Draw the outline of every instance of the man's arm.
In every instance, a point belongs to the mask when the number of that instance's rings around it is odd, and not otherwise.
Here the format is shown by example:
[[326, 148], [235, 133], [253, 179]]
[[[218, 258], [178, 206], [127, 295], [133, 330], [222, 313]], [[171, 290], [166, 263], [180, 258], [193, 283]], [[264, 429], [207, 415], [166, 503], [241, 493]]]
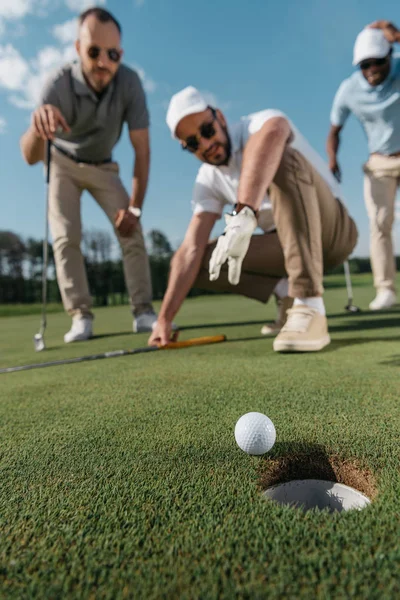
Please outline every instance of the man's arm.
[[331, 171], [336, 178], [340, 183], [341, 179], [341, 172], [340, 167], [337, 160], [337, 156], [340, 144], [340, 132], [344, 126], [338, 125], [340, 126], [331, 125], [326, 144], [326, 150], [328, 155], [329, 161], [329, 167]]
[[129, 130], [130, 140], [135, 152], [135, 162], [134, 169], [132, 193], [130, 205], [141, 209], [143, 205], [149, 177], [150, 157], [150, 146], [149, 133], [148, 129]]
[[249, 206], [256, 211], [258, 210], [269, 186], [271, 184], [280, 164], [285, 147], [291, 136], [291, 129], [287, 120], [283, 117], [273, 117], [264, 124], [261, 129], [252, 135], [249, 139], [244, 150], [241, 176], [240, 179], [237, 200], [239, 207], [244, 204]]
[[381, 29], [383, 32], [385, 37], [389, 43], [400, 43], [400, 32], [396, 26], [391, 22], [387, 20], [378, 20], [368, 25], [368, 27], [377, 29]]
[[23, 157], [29, 165], [33, 165], [40, 161], [44, 160], [45, 140], [53, 140], [56, 132], [58, 128], [66, 132], [70, 132], [70, 129], [61, 112], [56, 106], [49, 104], [44, 104], [32, 113], [31, 124], [29, 128], [21, 138], [20, 143], [21, 150]]
[[[130, 207], [142, 209], [143, 204], [148, 182], [150, 159], [150, 146], [148, 128], [129, 131], [130, 140], [135, 152], [135, 158], [131, 198], [129, 204]], [[128, 237], [132, 235], [140, 219], [127, 209], [120, 209], [116, 214], [114, 222], [116, 228], [121, 236]]]
[[156, 327], [149, 340], [149, 345], [164, 345], [170, 341], [172, 329], [172, 321], [182, 304], [193, 284], [199, 272], [202, 260], [211, 232], [216, 221], [220, 216], [215, 213], [203, 212], [193, 216], [182, 244], [172, 259], [167, 290], [165, 294], [159, 314]]

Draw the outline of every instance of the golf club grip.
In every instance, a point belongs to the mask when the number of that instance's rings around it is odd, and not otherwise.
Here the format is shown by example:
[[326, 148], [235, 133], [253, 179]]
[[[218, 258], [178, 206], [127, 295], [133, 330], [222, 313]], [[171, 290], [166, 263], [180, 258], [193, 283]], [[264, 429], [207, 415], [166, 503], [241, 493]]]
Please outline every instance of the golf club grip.
[[226, 335], [217, 335], [215, 336], [207, 336], [181, 341], [171, 342], [166, 345], [161, 347], [160, 349], [171, 349], [188, 348], [186, 347], [205, 345], [209, 344], [222, 342], [226, 340]]
[[51, 148], [52, 142], [49, 140], [47, 140], [46, 145], [46, 183], [49, 184], [50, 178], [50, 173], [51, 155]]

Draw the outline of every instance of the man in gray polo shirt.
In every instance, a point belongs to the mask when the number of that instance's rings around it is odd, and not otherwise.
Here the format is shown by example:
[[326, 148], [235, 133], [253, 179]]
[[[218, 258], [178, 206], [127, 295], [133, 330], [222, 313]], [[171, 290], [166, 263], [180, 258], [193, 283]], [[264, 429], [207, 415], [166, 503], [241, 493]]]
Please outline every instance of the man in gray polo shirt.
[[[83, 189], [89, 191], [114, 225], [123, 255], [124, 272], [134, 317], [133, 328], [135, 332], [150, 331], [157, 318], [153, 310], [150, 271], [140, 223], [141, 212], [148, 180], [150, 154], [148, 129], [149, 119], [144, 92], [137, 73], [121, 64], [121, 26], [109, 12], [99, 8], [91, 8], [79, 16], [79, 38], [76, 43], [79, 61], [66, 65], [50, 78], [42, 91], [40, 105], [33, 113], [31, 125], [21, 140], [22, 154], [30, 166], [44, 160], [46, 139], [52, 141], [52, 158], [49, 201], [49, 222], [52, 235], [58, 282], [65, 310], [72, 316], [72, 328], [64, 337], [65, 342], [83, 340], [92, 337], [92, 305], [83, 258], [80, 248], [81, 236], [80, 200]], [[118, 164], [112, 161], [112, 151], [120, 137], [124, 121], [128, 123], [130, 139], [135, 153], [132, 193], [130, 197], [120, 181]]]

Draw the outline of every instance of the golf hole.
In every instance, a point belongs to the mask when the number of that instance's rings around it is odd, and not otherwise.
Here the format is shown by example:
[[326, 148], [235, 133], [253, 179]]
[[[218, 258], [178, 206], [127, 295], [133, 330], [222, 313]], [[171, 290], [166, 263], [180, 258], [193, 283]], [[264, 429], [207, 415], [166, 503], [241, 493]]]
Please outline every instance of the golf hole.
[[267, 458], [261, 462], [260, 471], [260, 484], [264, 497], [268, 500], [305, 511], [314, 510], [325, 510], [332, 513], [366, 508], [371, 503], [377, 494], [374, 476], [369, 470], [362, 466], [354, 459], [342, 459], [335, 455], [329, 455], [322, 449], [311, 447], [308, 451], [304, 450], [276, 458]]
[[336, 482], [311, 479], [304, 480], [296, 480], [271, 487], [264, 492], [265, 497], [269, 499], [284, 505], [289, 505], [301, 509], [305, 512], [312, 509], [327, 510], [330, 512], [341, 512], [356, 509], [362, 509], [371, 503], [370, 499], [353, 488]]

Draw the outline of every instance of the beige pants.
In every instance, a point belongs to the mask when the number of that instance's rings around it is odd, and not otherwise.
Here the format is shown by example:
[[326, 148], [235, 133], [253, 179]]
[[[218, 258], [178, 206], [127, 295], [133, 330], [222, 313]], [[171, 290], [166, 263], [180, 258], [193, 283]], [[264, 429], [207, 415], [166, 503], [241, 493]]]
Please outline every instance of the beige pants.
[[[92, 195], [112, 223], [117, 209], [128, 207], [129, 197], [119, 177], [119, 167], [115, 162], [98, 166], [76, 163], [53, 148], [51, 168], [49, 204], [49, 223], [53, 240], [53, 246], [58, 282], [65, 310], [71, 315], [93, 316], [91, 312], [92, 303], [82, 254], [80, 249], [82, 230], [80, 208], [81, 193], [86, 190]], [[152, 293], [149, 263], [140, 224], [130, 238], [117, 237], [122, 249], [125, 279], [134, 315], [151, 309]]]
[[392, 232], [395, 215], [395, 201], [397, 189], [400, 184], [400, 156], [395, 157], [380, 155], [371, 155], [368, 161], [364, 166], [364, 196], [370, 224], [370, 246], [371, 262], [374, 279], [374, 285], [377, 290], [388, 289], [395, 291], [395, 284], [396, 268], [392, 236]]
[[269, 190], [277, 232], [253, 236], [246, 256], [244, 260], [239, 284], [235, 286], [230, 285], [227, 278], [227, 266], [225, 265], [218, 280], [214, 282], [209, 282], [208, 271], [208, 264], [216, 242], [209, 242], [195, 286], [218, 291], [227, 291], [267, 302], [277, 283], [282, 277], [287, 275], [289, 280], [289, 296], [302, 298], [323, 295], [323, 267], [331, 267], [339, 265], [346, 259], [355, 247], [358, 235], [356, 226], [341, 202], [334, 197], [329, 187], [320, 175], [302, 155], [293, 149], [287, 148]]

